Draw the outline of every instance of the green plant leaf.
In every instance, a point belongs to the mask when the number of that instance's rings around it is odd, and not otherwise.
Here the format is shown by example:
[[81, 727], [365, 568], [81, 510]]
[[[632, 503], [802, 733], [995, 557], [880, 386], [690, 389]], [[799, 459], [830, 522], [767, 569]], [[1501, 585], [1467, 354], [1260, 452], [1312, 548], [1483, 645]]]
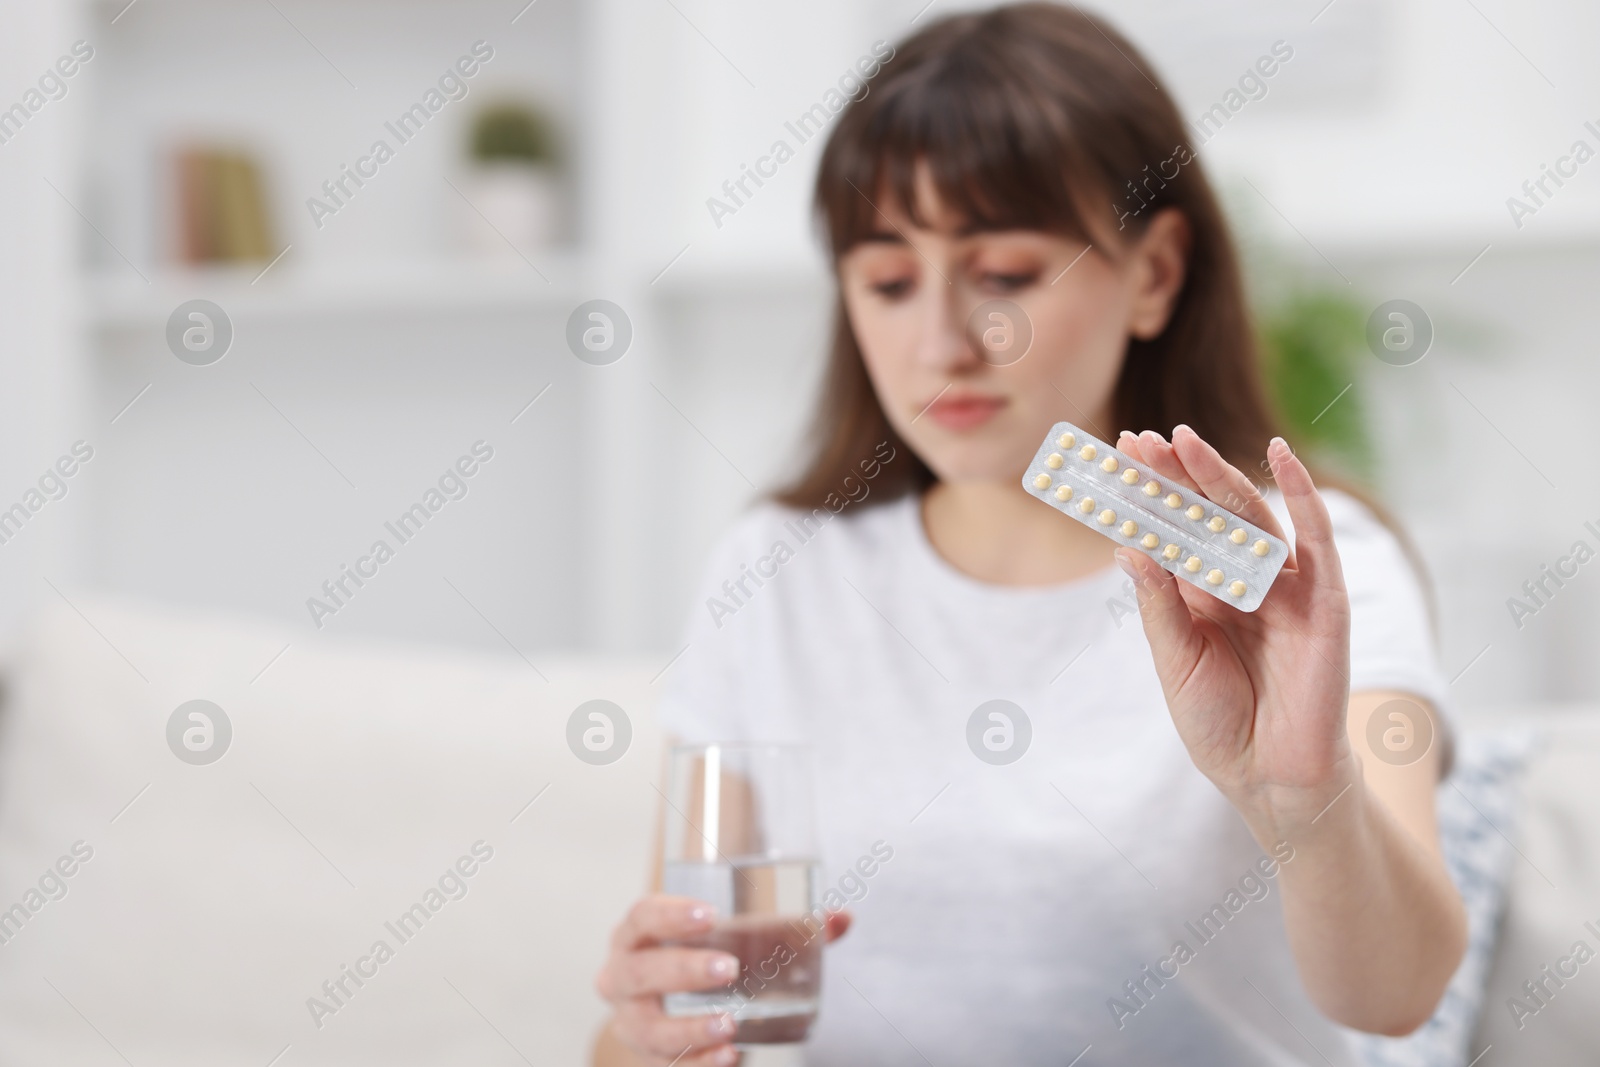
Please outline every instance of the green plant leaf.
[[1298, 447], [1310, 450], [1319, 460], [1364, 483], [1370, 484], [1373, 468], [1373, 452], [1360, 391], [1361, 363], [1364, 350], [1365, 316], [1362, 307], [1342, 292], [1324, 289], [1300, 288], [1259, 318], [1265, 374], [1271, 399]]
[[531, 163], [553, 163], [556, 156], [553, 132], [549, 121], [537, 108], [521, 103], [507, 102], [486, 107], [478, 113], [472, 124], [470, 148], [472, 158], [480, 162], [503, 161], [519, 161]]

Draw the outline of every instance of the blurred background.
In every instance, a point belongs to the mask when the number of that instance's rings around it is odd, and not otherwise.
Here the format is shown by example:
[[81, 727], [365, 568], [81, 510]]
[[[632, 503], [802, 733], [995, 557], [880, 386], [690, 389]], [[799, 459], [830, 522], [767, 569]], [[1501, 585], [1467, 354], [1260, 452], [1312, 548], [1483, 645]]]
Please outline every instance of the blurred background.
[[[174, 0], [10, 6], [3, 64], [12, 98], [76, 40], [95, 53], [1, 148], [8, 341], [0, 393], [0, 496], [19, 499], [43, 470], [81, 438], [96, 450], [68, 493], [0, 548], [0, 633], [69, 586], [241, 610], [322, 633], [401, 637], [531, 651], [552, 648], [672, 655], [692, 582], [711, 538], [794, 462], [828, 319], [829, 283], [811, 229], [807, 197], [820, 137], [732, 214], [715, 220], [706, 203], [818, 101], [874, 40], [894, 40], [951, 7], [882, 0], [769, 8], [708, 1], [212, 3]], [[1600, 680], [1584, 653], [1600, 637], [1600, 581], [1576, 579], [1518, 629], [1507, 602], [1600, 518], [1600, 476], [1590, 459], [1590, 293], [1600, 281], [1600, 168], [1582, 168], [1532, 213], [1513, 218], [1506, 201], [1583, 138], [1599, 147], [1600, 80], [1587, 50], [1600, 30], [1600, 10], [1568, 0], [1151, 0], [1086, 5], [1107, 12], [1147, 51], [1198, 121], [1277, 40], [1293, 49], [1264, 94], [1195, 138], [1250, 251], [1258, 306], [1272, 335], [1319, 365], [1297, 399], [1306, 423], [1347, 385], [1352, 387], [1302, 438], [1371, 442], [1371, 477], [1415, 539], [1436, 583], [1444, 660], [1464, 702], [1600, 696]], [[304, 603], [478, 438], [492, 443], [497, 459], [452, 513], [319, 632]], [[1409, 367], [1374, 359], [1362, 336], [1367, 315], [1386, 300], [1406, 299], [1424, 309], [1435, 334], [1426, 357]], [[235, 336], [225, 359], [204, 368], [172, 359], [163, 335], [167, 317], [187, 299], [215, 301]], [[581, 301], [611, 299], [627, 312], [634, 336], [625, 358], [608, 367], [573, 359], [564, 327]], [[386, 131], [477, 40], [494, 56], [404, 145]], [[334, 215], [307, 206], [380, 138], [398, 145]], [[439, 578], [448, 577], [504, 634], [498, 635]]]
[[[795, 469], [829, 325], [832, 292], [808, 206], [822, 135], [802, 142], [791, 128], [867, 56], [961, 6], [941, 0], [818, 0], [786, 6], [715, 0], [0, 0], [0, 682], [0, 908], [79, 838], [103, 857], [0, 951], [0, 1057], [15, 1062], [298, 1062], [580, 1062], [603, 1011], [588, 985], [611, 924], [644, 885], [657, 739], [645, 710], [672, 663], [707, 549], [742, 508]], [[1093, 3], [1144, 49], [1173, 89], [1244, 248], [1273, 385], [1297, 446], [1372, 485], [1412, 537], [1434, 584], [1442, 663], [1463, 713], [1575, 712], [1592, 729], [1600, 693], [1600, 563], [1561, 563], [1579, 541], [1600, 549], [1592, 305], [1600, 284], [1600, 6], [1569, 0], [1128, 0]], [[454, 936], [431, 938], [327, 1030], [308, 1021], [303, 1001], [479, 837], [499, 847], [471, 906], [450, 904]], [[1512, 864], [1530, 938], [1499, 970], [1510, 992], [1575, 935], [1585, 896], [1600, 842], [1571, 847], [1565, 813]], [[572, 707], [601, 696], [636, 712], [633, 753], [612, 768], [581, 765], [559, 740]], [[214, 769], [196, 768], [161, 732], [180, 702], [202, 697], [226, 707], [239, 742]], [[584, 361], [570, 340], [596, 299], [619, 308], [629, 337], [620, 359]], [[414, 537], [388, 530], [479, 442], [493, 453]], [[728, 211], [708, 205], [781, 139], [796, 155]], [[324, 592], [380, 538], [403, 545], [341, 604]], [[1560, 790], [1580, 812], [1599, 748], [1593, 731]], [[1398, 356], [1380, 341], [1397, 324], [1416, 340]], [[1476, 793], [1467, 817], [1504, 822]], [[1249, 78], [1265, 55], [1280, 59], [1271, 78]]]

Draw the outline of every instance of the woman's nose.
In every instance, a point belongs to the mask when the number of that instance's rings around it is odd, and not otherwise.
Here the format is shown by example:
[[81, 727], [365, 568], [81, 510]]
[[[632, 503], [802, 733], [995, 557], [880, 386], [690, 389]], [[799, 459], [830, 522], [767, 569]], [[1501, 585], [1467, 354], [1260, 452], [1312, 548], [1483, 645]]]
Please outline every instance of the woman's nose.
[[954, 373], [972, 368], [983, 362], [975, 346], [968, 320], [973, 308], [962, 287], [941, 280], [929, 288], [922, 333], [918, 346], [918, 360], [925, 367], [943, 373]]

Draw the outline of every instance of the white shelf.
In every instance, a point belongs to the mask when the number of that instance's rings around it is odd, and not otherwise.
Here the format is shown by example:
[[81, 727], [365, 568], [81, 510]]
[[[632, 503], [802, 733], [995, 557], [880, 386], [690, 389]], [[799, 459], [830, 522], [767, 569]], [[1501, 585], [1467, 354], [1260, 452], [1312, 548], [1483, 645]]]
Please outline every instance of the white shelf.
[[584, 299], [585, 259], [573, 250], [529, 254], [527, 262], [508, 251], [505, 260], [448, 259], [354, 263], [335, 266], [295, 267], [286, 259], [263, 273], [260, 265], [146, 271], [148, 283], [127, 267], [107, 268], [84, 279], [83, 296], [89, 320], [101, 331], [138, 328], [165, 321], [178, 304], [197, 297], [213, 300], [234, 316], [284, 318], [407, 313], [431, 315], [563, 308]]
[[684, 259], [657, 277], [651, 287], [666, 294], [690, 298], [698, 298], [721, 292], [744, 295], [752, 293], [786, 293], [795, 291], [824, 290], [831, 284], [829, 272], [820, 257], [805, 258], [800, 255], [757, 257], [695, 257], [692, 250]]

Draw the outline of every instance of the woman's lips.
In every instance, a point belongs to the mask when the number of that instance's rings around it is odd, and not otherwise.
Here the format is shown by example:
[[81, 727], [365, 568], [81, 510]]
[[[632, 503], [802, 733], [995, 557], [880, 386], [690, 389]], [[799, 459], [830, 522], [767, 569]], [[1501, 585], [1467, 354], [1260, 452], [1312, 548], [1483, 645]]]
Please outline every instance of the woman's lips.
[[927, 409], [928, 416], [945, 428], [958, 431], [974, 428], [989, 420], [1007, 404], [1003, 398], [975, 396], [945, 397], [936, 400]]

